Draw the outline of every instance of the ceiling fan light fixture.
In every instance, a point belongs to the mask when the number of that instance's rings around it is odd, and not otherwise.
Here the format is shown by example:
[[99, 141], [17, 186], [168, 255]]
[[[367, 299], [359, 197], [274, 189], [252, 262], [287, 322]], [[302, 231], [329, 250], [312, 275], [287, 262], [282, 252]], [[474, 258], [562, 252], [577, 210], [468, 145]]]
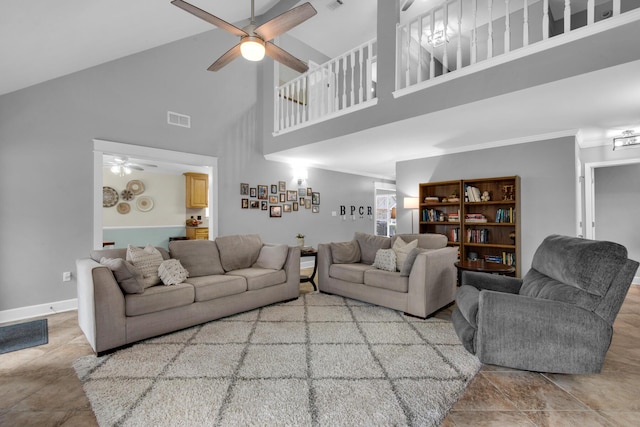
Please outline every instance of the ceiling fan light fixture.
[[265, 54], [265, 45], [263, 40], [258, 37], [252, 36], [247, 36], [242, 38], [240, 46], [240, 50], [243, 57], [250, 61], [260, 61], [264, 58]]

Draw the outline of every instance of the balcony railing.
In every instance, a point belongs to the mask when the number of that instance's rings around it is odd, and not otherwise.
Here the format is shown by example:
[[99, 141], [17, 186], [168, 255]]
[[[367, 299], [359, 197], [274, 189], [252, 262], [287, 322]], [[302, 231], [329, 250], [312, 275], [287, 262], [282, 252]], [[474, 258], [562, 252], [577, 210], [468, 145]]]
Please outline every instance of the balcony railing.
[[375, 104], [376, 96], [375, 88], [376, 72], [377, 45], [376, 40], [371, 40], [327, 62], [312, 69], [283, 85], [275, 88], [274, 99], [274, 133], [276, 134], [308, 125]]
[[506, 60], [506, 54], [562, 34], [566, 35], [580, 27], [590, 26], [638, 7], [634, 0], [610, 0], [603, 2], [592, 0], [486, 0], [445, 0], [442, 4], [397, 27], [396, 39], [397, 43], [396, 96], [435, 84], [449, 74], [460, 75], [460, 71], [468, 67], [469, 72], [479, 69], [478, 63], [484, 66], [500, 62], [492, 59], [503, 55], [502, 60]]

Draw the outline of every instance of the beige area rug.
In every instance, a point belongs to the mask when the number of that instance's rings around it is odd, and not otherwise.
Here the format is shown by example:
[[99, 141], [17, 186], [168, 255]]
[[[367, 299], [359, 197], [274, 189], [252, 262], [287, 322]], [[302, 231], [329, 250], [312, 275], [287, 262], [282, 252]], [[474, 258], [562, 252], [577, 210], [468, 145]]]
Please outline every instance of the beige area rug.
[[101, 426], [397, 426], [405, 425], [438, 426], [480, 367], [479, 359], [463, 350], [450, 322], [436, 319], [422, 320], [406, 316], [396, 311], [340, 297], [316, 293], [304, 293], [297, 300], [258, 309], [146, 341], [103, 357], [87, 356], [75, 361], [74, 366]]

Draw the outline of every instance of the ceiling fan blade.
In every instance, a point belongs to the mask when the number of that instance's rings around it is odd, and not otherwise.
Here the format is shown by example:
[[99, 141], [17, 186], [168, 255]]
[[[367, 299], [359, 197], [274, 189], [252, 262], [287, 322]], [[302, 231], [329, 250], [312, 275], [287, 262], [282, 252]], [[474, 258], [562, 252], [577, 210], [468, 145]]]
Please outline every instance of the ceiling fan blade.
[[126, 168], [133, 169], [135, 170], [141, 171], [145, 170], [141, 167], [137, 165], [131, 164], [127, 164], [123, 166]]
[[272, 58], [277, 61], [298, 72], [303, 73], [308, 70], [308, 65], [302, 61], [271, 42], [267, 42], [265, 45], [265, 53]]
[[237, 44], [226, 52], [213, 63], [208, 69], [210, 71], [217, 71], [228, 64], [233, 60], [241, 55], [240, 44]]
[[403, 12], [408, 10], [411, 5], [413, 4], [414, 0], [406, 0], [404, 4], [401, 9]]
[[307, 2], [279, 15], [256, 28], [254, 32], [266, 41], [268, 41], [289, 30], [300, 24], [315, 15], [317, 12], [313, 6], [308, 2]]
[[237, 36], [244, 36], [248, 35], [245, 31], [203, 10], [182, 0], [174, 0], [170, 2], [180, 8], [216, 26], [217, 27]]

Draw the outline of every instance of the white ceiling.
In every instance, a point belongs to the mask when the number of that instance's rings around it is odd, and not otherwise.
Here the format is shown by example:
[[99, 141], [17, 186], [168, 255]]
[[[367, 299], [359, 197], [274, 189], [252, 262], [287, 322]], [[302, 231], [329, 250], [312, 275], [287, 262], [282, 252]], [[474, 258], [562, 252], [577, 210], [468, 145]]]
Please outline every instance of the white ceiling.
[[[533, 135], [579, 133], [585, 146], [602, 144], [609, 138], [628, 128], [640, 130], [640, 81], [632, 76], [640, 75], [640, 60], [626, 65], [474, 103], [344, 137], [295, 149], [281, 155], [279, 160], [308, 159], [311, 166], [389, 178], [395, 177], [395, 161], [478, 148], [495, 141], [512, 142], [524, 141]], [[169, 0], [63, 0], [0, 1], [0, 95], [206, 31], [211, 30], [212, 26], [170, 4]], [[350, 48], [375, 37], [376, 0], [343, 0], [343, 5], [334, 10], [327, 8], [336, 0], [311, 0], [318, 14], [289, 33], [329, 56], [335, 56]], [[250, 16], [250, 0], [223, 1], [191, 0], [193, 4], [229, 22], [239, 24]], [[279, 0], [255, 0], [257, 16], [269, 11]], [[417, 0], [409, 12], [416, 13], [425, 7], [425, 0]], [[522, 106], [514, 111], [513, 105]]]

